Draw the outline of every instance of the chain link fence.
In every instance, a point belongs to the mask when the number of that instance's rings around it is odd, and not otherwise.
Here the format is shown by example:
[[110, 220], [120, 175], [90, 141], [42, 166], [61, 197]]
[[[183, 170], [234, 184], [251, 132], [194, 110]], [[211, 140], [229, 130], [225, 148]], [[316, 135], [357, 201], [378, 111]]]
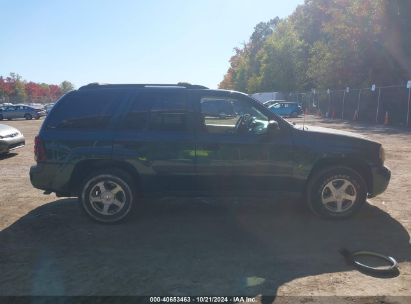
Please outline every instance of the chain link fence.
[[411, 126], [410, 107], [411, 88], [405, 86], [393, 85], [372, 88], [352, 89], [350, 88], [338, 90], [313, 90], [309, 92], [298, 93], [292, 92], [287, 99], [290, 101], [298, 101], [302, 106], [305, 113], [320, 115], [323, 117], [371, 123], [396, 125], [397, 126]]

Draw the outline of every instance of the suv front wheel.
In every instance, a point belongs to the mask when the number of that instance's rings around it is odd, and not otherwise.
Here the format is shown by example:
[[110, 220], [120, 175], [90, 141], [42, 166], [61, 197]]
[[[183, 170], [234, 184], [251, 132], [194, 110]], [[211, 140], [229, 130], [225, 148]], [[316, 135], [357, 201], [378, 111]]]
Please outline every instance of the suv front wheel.
[[306, 196], [308, 205], [314, 213], [325, 218], [346, 218], [352, 215], [363, 205], [366, 200], [366, 183], [360, 174], [348, 167], [342, 166], [331, 167], [321, 170], [313, 175], [310, 179], [307, 186]]
[[80, 200], [84, 209], [90, 217], [99, 222], [108, 223], [112, 223], [117, 222], [125, 218], [131, 210], [133, 204], [134, 196], [132, 178], [126, 173], [120, 170], [109, 170], [99, 171], [92, 174], [86, 179], [81, 190]]

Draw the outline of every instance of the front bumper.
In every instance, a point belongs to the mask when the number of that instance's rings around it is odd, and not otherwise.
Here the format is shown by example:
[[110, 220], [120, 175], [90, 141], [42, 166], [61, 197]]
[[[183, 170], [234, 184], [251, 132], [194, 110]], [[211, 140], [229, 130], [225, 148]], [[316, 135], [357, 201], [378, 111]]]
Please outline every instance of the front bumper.
[[372, 198], [384, 192], [387, 188], [391, 177], [391, 173], [390, 169], [384, 166], [380, 166], [382, 167], [375, 167], [371, 169], [372, 179], [372, 186], [369, 192], [368, 197]]
[[25, 139], [23, 135], [19, 135], [19, 136], [7, 138], [4, 138], [0, 139], [0, 153], [8, 153], [8, 152], [25, 146]]

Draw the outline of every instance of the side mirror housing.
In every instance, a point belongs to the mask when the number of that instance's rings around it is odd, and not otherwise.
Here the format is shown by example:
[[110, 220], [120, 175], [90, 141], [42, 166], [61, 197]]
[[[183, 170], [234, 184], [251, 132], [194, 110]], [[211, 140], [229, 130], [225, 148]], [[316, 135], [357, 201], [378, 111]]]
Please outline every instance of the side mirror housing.
[[280, 130], [279, 125], [277, 121], [272, 121], [274, 120], [270, 121], [269, 120], [267, 127], [267, 134], [270, 135], [278, 134]]

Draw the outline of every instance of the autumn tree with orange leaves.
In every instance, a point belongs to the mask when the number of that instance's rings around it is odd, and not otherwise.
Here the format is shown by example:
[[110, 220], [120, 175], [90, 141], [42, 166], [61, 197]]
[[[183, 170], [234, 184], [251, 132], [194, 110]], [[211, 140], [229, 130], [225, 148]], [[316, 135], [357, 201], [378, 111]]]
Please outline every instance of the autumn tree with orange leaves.
[[53, 102], [65, 93], [75, 88], [70, 82], [66, 81], [62, 82], [60, 85], [41, 83], [37, 83], [30, 81], [28, 82], [23, 80], [21, 76], [15, 73], [10, 73], [10, 75], [6, 77], [0, 76], [0, 102], [24, 103], [25, 102]]

